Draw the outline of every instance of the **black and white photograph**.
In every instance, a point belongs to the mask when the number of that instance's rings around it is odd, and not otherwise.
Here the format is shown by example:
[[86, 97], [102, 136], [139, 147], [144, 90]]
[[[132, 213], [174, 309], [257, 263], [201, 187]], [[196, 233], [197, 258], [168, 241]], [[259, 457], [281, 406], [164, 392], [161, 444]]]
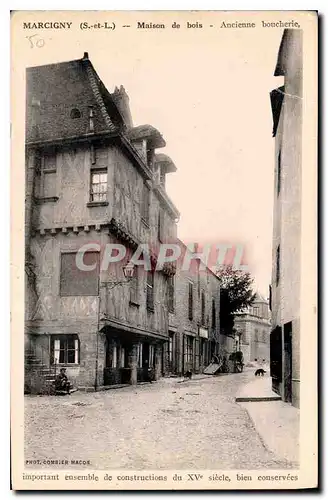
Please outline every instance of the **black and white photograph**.
[[20, 254], [13, 252], [14, 272], [22, 272], [15, 284], [21, 313], [15, 316], [12, 333], [13, 350], [17, 344], [15, 396], [22, 409], [13, 457], [15, 482], [22, 489], [286, 489], [316, 486], [317, 448], [316, 395], [316, 143], [317, 13], [309, 11], [281, 12], [18, 11], [12, 15], [12, 83], [17, 86], [13, 130], [23, 141], [17, 146], [16, 176], [18, 206], [13, 218], [14, 243], [20, 241]]

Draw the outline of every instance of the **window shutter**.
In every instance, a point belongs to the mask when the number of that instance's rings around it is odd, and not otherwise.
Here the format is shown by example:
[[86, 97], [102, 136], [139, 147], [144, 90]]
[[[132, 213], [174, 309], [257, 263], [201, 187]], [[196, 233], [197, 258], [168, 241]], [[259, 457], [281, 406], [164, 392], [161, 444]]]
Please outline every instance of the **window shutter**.
[[147, 294], [146, 298], [147, 304], [147, 309], [153, 312], [154, 308], [154, 274], [152, 271], [148, 271], [147, 274], [147, 285], [146, 283], [147, 290]]
[[188, 316], [189, 320], [192, 320], [193, 318], [193, 285], [190, 281], [188, 284]]
[[76, 261], [77, 253], [65, 253], [61, 254], [60, 286], [60, 296], [98, 296], [99, 264], [99, 252], [85, 252], [83, 259], [84, 265], [91, 265], [96, 264], [95, 270], [86, 271], [78, 268]]
[[130, 285], [130, 302], [133, 304], [139, 305], [140, 304], [139, 291], [139, 277], [138, 270], [139, 272], [138, 266], [135, 266], [134, 274], [131, 280]]

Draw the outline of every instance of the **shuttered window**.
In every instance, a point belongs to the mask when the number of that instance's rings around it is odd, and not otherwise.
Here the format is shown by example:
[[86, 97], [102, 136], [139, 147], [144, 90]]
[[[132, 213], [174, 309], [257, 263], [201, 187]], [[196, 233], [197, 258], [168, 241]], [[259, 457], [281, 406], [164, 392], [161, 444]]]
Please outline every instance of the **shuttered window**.
[[131, 278], [130, 287], [130, 303], [135, 305], [139, 305], [140, 303], [139, 282], [140, 282], [139, 277], [139, 270], [138, 266], [135, 266], [134, 271], [133, 277]]
[[193, 284], [192, 282], [188, 282], [188, 316], [189, 320], [192, 320], [193, 318]]
[[216, 310], [215, 299], [212, 299], [212, 328], [215, 329], [216, 327]]
[[174, 276], [170, 276], [169, 278], [168, 276], [168, 308], [169, 312], [173, 313], [175, 309], [175, 289]]
[[88, 270], [79, 269], [76, 260], [77, 253], [61, 253], [60, 286], [60, 296], [94, 296], [98, 295], [99, 265], [99, 252], [86, 252], [83, 257], [83, 264], [87, 266], [91, 266], [95, 264], [95, 270]]
[[147, 273], [146, 294], [146, 302], [147, 308], [150, 312], [154, 310], [154, 275], [153, 271], [148, 271]]
[[204, 327], [205, 324], [205, 293], [203, 290], [201, 293], [201, 322]]
[[161, 242], [165, 241], [164, 240], [165, 231], [164, 230], [164, 212], [162, 208], [160, 206], [158, 216], [158, 240]]

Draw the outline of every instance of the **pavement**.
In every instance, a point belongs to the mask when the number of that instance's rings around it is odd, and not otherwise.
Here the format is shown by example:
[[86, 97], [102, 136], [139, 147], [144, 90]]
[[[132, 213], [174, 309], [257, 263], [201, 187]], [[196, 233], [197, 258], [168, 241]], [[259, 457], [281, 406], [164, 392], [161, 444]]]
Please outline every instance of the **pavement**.
[[271, 450], [277, 457], [290, 463], [295, 467], [299, 467], [299, 442], [300, 410], [287, 403], [283, 402], [279, 396], [271, 390], [271, 378], [267, 374], [263, 377], [257, 377], [241, 387], [236, 396], [236, 402], [239, 402], [247, 411], [253, 423], [255, 428], [267, 449]]
[[[251, 402], [274, 401], [281, 400], [281, 396], [276, 393], [272, 391], [271, 384], [271, 378], [266, 375], [262, 376], [254, 376], [252, 381], [242, 386], [240, 390], [236, 396], [236, 402]], [[254, 373], [254, 370], [251, 371]]]
[[[80, 469], [130, 469], [134, 470], [149, 469], [217, 469], [221, 470], [238, 469], [290, 469], [295, 465], [285, 457], [277, 455], [265, 442], [259, 433], [249, 410], [235, 401], [236, 394], [254, 378], [254, 371], [238, 374], [227, 374], [216, 377], [198, 377], [182, 382], [182, 379], [164, 379], [155, 383], [134, 387], [130, 386], [118, 390], [93, 393], [77, 392], [68, 396], [25, 396], [25, 452], [26, 468], [77, 469], [76, 460]], [[259, 406], [263, 403], [252, 403]]]

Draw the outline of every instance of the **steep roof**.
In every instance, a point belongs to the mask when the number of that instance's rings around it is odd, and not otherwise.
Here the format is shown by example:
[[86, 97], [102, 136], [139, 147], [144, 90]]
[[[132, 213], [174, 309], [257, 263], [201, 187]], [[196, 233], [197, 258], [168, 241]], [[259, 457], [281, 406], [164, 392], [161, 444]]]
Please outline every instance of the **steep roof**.
[[[92, 107], [93, 133], [114, 132], [123, 126], [123, 120], [114, 101], [97, 74], [89, 59], [87, 52], [82, 59], [34, 67], [26, 68], [26, 111], [27, 115], [26, 124], [26, 142], [43, 141], [49, 141], [69, 137], [81, 136], [90, 132], [90, 111]], [[79, 117], [74, 118], [70, 117], [73, 109], [73, 113]]]

